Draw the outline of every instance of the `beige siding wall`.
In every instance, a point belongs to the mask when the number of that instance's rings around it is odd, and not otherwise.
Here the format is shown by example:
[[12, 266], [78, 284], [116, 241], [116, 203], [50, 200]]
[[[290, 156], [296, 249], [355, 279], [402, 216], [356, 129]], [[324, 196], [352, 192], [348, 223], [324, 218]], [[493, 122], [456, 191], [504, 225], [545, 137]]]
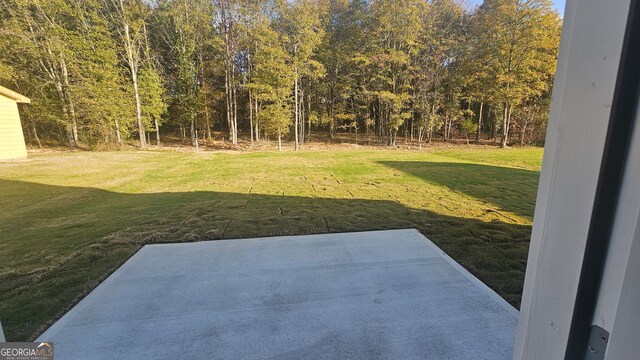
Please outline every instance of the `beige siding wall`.
[[27, 154], [21, 123], [16, 102], [0, 94], [0, 160], [26, 158]]

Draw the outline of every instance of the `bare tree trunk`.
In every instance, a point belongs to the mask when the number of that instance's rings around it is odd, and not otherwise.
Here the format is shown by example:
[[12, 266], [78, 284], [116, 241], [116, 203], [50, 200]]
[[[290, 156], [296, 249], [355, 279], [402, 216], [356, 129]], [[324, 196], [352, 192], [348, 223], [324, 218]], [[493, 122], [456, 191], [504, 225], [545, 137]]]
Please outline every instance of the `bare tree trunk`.
[[507, 102], [505, 102], [503, 114], [502, 129], [502, 136], [500, 148], [505, 148], [507, 144], [508, 128], [508, 117], [509, 107]]
[[145, 130], [142, 121], [141, 106], [139, 92], [138, 87], [137, 76], [132, 76], [133, 83], [135, 96], [136, 106], [136, 112], [137, 124], [140, 140], [140, 147], [145, 149], [146, 145], [144, 134]]
[[229, 65], [225, 63], [224, 78], [224, 82], [225, 100], [227, 120], [227, 127], [229, 130], [229, 141], [233, 141], [233, 127], [231, 124], [231, 86], [229, 86], [230, 82], [229, 75]]
[[415, 129], [414, 128], [414, 122], [412, 117], [411, 121], [410, 132], [410, 139], [412, 143], [415, 139], [414, 138]]
[[259, 141], [260, 139], [259, 125], [258, 118], [258, 101], [256, 98], [255, 103], [255, 119], [256, 117], [255, 126], [255, 135], [256, 141]]
[[311, 96], [309, 93], [307, 96], [307, 100], [308, 116], [307, 114], [308, 122], [308, 133], [307, 138], [309, 142], [311, 139], [312, 124], [311, 121]]
[[194, 124], [193, 118], [190, 122], [190, 133], [191, 143], [194, 147], [196, 144], [196, 140]]
[[[56, 91], [62, 107], [62, 112], [66, 119], [66, 123], [64, 127], [59, 129], [66, 133], [67, 142], [70, 147], [74, 147], [77, 145], [74, 139], [72, 127], [73, 120], [69, 110], [68, 101], [69, 100], [61, 79], [62, 75], [62, 70], [60, 67], [63, 62], [62, 54], [54, 54], [53, 50], [48, 42], [46, 42], [46, 57], [41, 58], [39, 62], [40, 66], [55, 85]], [[64, 137], [61, 132], [60, 135], [61, 146], [65, 145]], [[33, 32], [32, 27], [31, 30]]]
[[[296, 63], [294, 71], [295, 75], [294, 76], [294, 93], [295, 115], [295, 127], [294, 131], [295, 135], [295, 143], [294, 150], [299, 150], [299, 116], [298, 83], [298, 68]], [[297, 44], [296, 47], [297, 50]], [[295, 49], [294, 52], [295, 55]]]
[[212, 140], [212, 136], [211, 121], [210, 117], [207, 114], [206, 125], [206, 139], [210, 141]]
[[161, 144], [160, 138], [159, 123], [157, 119], [154, 119], [155, 128], [156, 132], [156, 146], [158, 146], [158, 148]]
[[195, 121], [195, 119], [192, 119], [192, 126], [194, 129], [194, 143], [196, 150], [196, 152], [199, 152], [199, 140], [198, 135], [197, 124]]
[[237, 107], [237, 89], [235, 85], [235, 65], [232, 68], [232, 78], [233, 82], [232, 91], [232, 114], [233, 136], [233, 143], [235, 146], [238, 142], [238, 130]]
[[79, 140], [78, 132], [78, 128], [74, 104], [70, 94], [70, 87], [68, 71], [64, 58], [60, 58], [60, 63], [62, 71], [63, 79], [65, 84], [64, 91], [68, 104], [68, 109], [72, 122], [72, 134], [74, 143], [77, 145]]
[[41, 147], [42, 149], [42, 144], [39, 138], [36, 126], [35, 127], [35, 123], [33, 124], [32, 125], [32, 129], [34, 137], [40, 149]]
[[281, 132], [282, 131], [278, 130], [278, 150], [281, 151], [282, 151], [281, 133]]
[[480, 139], [482, 127], [482, 123], [483, 109], [484, 101], [481, 101], [480, 106], [479, 114], [478, 125], [476, 136], [476, 141], [475, 139], [476, 144], [480, 144]]
[[119, 0], [119, 10], [123, 28], [122, 29], [122, 33], [123, 37], [127, 63], [131, 77], [134, 93], [136, 109], [136, 116], [138, 131], [140, 145], [140, 149], [146, 147], [145, 132], [142, 121], [142, 115], [140, 98], [138, 84], [138, 68], [140, 60], [139, 50], [131, 36], [130, 27], [126, 20], [124, 0]]
[[225, 55], [225, 88], [226, 94], [227, 122], [229, 127], [230, 139], [234, 145], [237, 144], [237, 107], [235, 73], [235, 65], [233, 59], [233, 47], [231, 35], [233, 24], [228, 14], [229, 2], [227, 1], [220, 1], [223, 31], [224, 31]]
[[358, 145], [358, 130], [357, 121], [355, 120], [354, 119], [355, 123], [355, 144]]
[[330, 119], [329, 128], [329, 141], [333, 140], [335, 133], [335, 121], [334, 112], [335, 108], [334, 104], [335, 100], [335, 82], [337, 78], [338, 68], [336, 64], [334, 71], [334, 77], [331, 82], [330, 87], [330, 94], [329, 115]]
[[447, 136], [448, 120], [448, 116], [445, 112], [445, 120], [443, 134], [443, 141], [447, 141]]
[[116, 138], [118, 144], [121, 145], [122, 145], [122, 140], [119, 123], [118, 119], [116, 118], [115, 122]]
[[300, 142], [301, 146], [304, 146], [305, 138], [305, 116], [304, 105], [305, 101], [304, 90], [301, 90], [300, 101], [300, 107], [299, 105], [300, 111]]
[[250, 126], [250, 130], [251, 144], [253, 144], [254, 140], [253, 118], [253, 107], [252, 96], [252, 92], [249, 90], [248, 94], [249, 98], [248, 105], [249, 103], [249, 114]]
[[529, 122], [525, 120], [524, 124], [523, 125], [521, 130], [520, 141], [520, 146], [524, 146], [525, 140], [526, 131], [528, 123]]

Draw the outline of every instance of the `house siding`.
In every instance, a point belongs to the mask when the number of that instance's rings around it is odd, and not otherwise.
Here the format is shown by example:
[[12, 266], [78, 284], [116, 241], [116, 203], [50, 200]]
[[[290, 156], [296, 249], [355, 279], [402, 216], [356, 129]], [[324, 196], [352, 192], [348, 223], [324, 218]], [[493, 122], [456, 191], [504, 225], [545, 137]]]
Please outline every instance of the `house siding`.
[[26, 158], [27, 156], [26, 146], [23, 133], [18, 110], [17, 103], [13, 100], [2, 95], [0, 95], [0, 160], [5, 160]]

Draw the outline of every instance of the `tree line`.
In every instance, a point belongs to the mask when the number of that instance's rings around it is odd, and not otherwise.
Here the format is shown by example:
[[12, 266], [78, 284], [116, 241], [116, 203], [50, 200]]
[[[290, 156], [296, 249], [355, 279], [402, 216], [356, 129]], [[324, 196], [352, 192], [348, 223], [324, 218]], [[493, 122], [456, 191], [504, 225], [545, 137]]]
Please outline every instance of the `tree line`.
[[161, 134], [173, 134], [196, 146], [223, 133], [225, 140], [237, 145], [240, 133], [247, 142], [292, 140], [297, 150], [317, 131], [331, 141], [344, 132], [366, 141], [396, 146], [399, 136], [421, 145], [437, 138], [447, 141], [457, 134], [478, 141], [484, 136], [505, 146], [512, 142], [526, 143], [543, 141], [562, 21], [549, 0], [488, 0], [473, 10], [454, 0], [28, 0], [4, 0], [0, 6], [0, 82], [32, 98], [32, 104], [23, 108], [23, 126], [30, 139], [40, 145], [42, 137], [69, 146], [117, 146], [135, 140], [141, 148], [162, 142]]

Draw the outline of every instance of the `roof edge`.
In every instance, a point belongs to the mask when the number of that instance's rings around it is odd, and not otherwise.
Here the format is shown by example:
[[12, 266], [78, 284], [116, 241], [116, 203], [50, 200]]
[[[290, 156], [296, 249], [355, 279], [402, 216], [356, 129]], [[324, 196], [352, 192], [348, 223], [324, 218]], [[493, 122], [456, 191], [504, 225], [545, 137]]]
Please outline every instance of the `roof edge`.
[[31, 103], [31, 100], [27, 97], [7, 88], [0, 86], [0, 95], [3, 95], [19, 103]]

